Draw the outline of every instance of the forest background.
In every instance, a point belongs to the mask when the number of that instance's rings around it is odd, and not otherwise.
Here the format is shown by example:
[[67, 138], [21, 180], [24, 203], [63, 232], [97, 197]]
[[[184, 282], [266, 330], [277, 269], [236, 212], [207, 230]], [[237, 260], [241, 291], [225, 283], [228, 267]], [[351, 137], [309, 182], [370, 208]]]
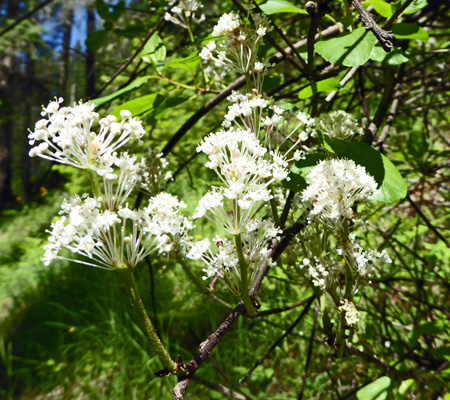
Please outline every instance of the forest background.
[[[345, 358], [337, 358], [322, 309], [308, 278], [294, 279], [286, 268], [271, 268], [260, 294], [261, 310], [256, 318], [238, 317], [193, 378], [185, 398], [238, 399], [449, 399], [450, 365], [450, 158], [450, 55], [450, 4], [444, 0], [363, 1], [324, 1], [316, 5], [272, 0], [257, 2], [275, 27], [266, 38], [261, 53], [273, 58], [274, 67], [265, 72], [264, 90], [279, 104], [290, 104], [312, 116], [344, 109], [362, 123], [366, 142], [389, 158], [407, 185], [407, 192], [371, 209], [365, 243], [388, 252], [393, 262], [379, 269], [369, 285], [359, 295], [360, 326], [352, 334]], [[246, 19], [242, 0], [204, 3], [205, 20], [186, 29], [163, 17], [171, 5], [164, 1], [29, 1], [1, 0], [0, 7], [0, 398], [11, 399], [169, 399], [177, 377], [154, 377], [162, 367], [141, 330], [117, 274], [59, 261], [45, 267], [41, 260], [49, 226], [63, 199], [72, 193], [82, 193], [88, 182], [80, 172], [29, 157], [28, 132], [39, 118], [42, 107], [57, 96], [72, 102], [93, 100], [102, 116], [128, 109], [142, 120], [148, 133], [134, 150], [144, 155], [150, 148], [161, 149], [174, 176], [167, 190], [183, 198], [191, 213], [213, 179], [195, 149], [204, 136], [219, 129], [228, 104], [225, 98], [244, 81], [232, 71], [220, 80], [205, 71], [205, 64], [198, 55], [222, 13], [234, 10]], [[166, 347], [186, 361], [198, 353], [199, 345], [216, 330], [238, 300], [220, 282], [214, 289], [222, 304], [202, 294], [185, 279], [181, 267], [172, 261], [157, 258], [143, 262], [136, 274], [145, 304]], [[394, 47], [388, 54], [389, 38], [378, 32], [377, 39], [355, 39], [347, 52], [339, 52], [343, 42], [311, 49], [316, 28], [320, 33], [317, 44], [338, 37], [371, 23], [395, 34]]]

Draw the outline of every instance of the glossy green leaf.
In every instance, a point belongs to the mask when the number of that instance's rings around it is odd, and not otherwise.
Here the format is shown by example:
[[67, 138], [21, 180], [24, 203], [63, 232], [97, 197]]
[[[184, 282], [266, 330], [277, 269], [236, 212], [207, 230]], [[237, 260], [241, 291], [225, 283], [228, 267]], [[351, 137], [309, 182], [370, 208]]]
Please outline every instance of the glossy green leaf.
[[269, 1], [259, 6], [265, 14], [270, 15], [280, 13], [295, 13], [304, 14], [308, 15], [307, 11], [296, 6], [287, 1], [283, 0], [269, 0]]
[[406, 394], [409, 390], [414, 384], [415, 383], [414, 379], [408, 379], [403, 381], [402, 381], [399, 387], [398, 392], [401, 396], [402, 395]]
[[378, 185], [378, 190], [370, 199], [386, 203], [392, 203], [405, 197], [407, 193], [407, 185], [397, 169], [388, 158], [374, 149], [366, 143], [360, 142], [349, 142], [333, 138], [324, 137], [325, 141], [338, 156], [350, 159], [359, 165], [364, 166], [367, 172], [374, 178]]
[[185, 58], [174, 59], [176, 60], [158, 61], [157, 64], [157, 70], [160, 71], [166, 68], [173, 68], [184, 69], [193, 72], [201, 59], [198, 54], [198, 52], [196, 52]]
[[296, 192], [300, 192], [304, 190], [307, 186], [307, 183], [304, 177], [298, 174], [292, 172], [288, 174], [288, 179], [283, 180], [282, 183], [284, 187], [292, 191]]
[[335, 78], [329, 78], [327, 79], [311, 84], [313, 85], [308, 86], [300, 91], [298, 95], [299, 99], [306, 99], [310, 97], [319, 92], [327, 92], [338, 91], [341, 87], [340, 82]]
[[108, 4], [103, 0], [96, 0], [95, 3], [97, 10], [98, 15], [105, 21], [110, 19], [110, 12]]
[[378, 14], [385, 18], [388, 18], [392, 16], [395, 11], [395, 7], [393, 5], [382, 0], [368, 0], [368, 1], [372, 6]]
[[[413, 1], [407, 8], [403, 13], [406, 14], [412, 14], [420, 10], [425, 7], [428, 3], [428, 0], [413, 0]], [[403, 0], [402, 3], [403, 3], [407, 0]]]
[[120, 110], [127, 110], [131, 112], [133, 116], [142, 116], [151, 112], [157, 109], [164, 99], [164, 97], [159, 94], [150, 94], [132, 100], [124, 103], [112, 111], [111, 115], [113, 115], [120, 119]]
[[410, 23], [396, 23], [393, 28], [393, 32], [397, 39], [415, 39], [423, 42], [427, 42], [428, 38], [428, 33], [424, 29], [420, 27], [416, 24]]
[[311, 168], [318, 164], [317, 163], [326, 158], [326, 154], [315, 153], [311, 154], [307, 154], [305, 158], [300, 160], [296, 162], [288, 176], [289, 180], [284, 180], [282, 185], [286, 188], [291, 190], [295, 192], [299, 192], [303, 190], [307, 187], [307, 183], [305, 177]]
[[140, 55], [142, 60], [148, 63], [152, 63], [156, 66], [158, 62], [164, 60], [166, 56], [166, 49], [159, 35], [154, 34], [148, 41], [145, 45]]
[[171, 97], [173, 98], [168, 98], [158, 105], [155, 111], [153, 119], [157, 120], [159, 119], [171, 109], [187, 101], [189, 99], [186, 97]]
[[147, 82], [149, 78], [145, 76], [146, 77], [141, 77], [136, 79], [131, 83], [125, 87], [107, 96], [91, 100], [91, 102], [98, 106], [102, 105], [122, 96], [127, 93], [131, 91], [140, 87]]
[[365, 63], [369, 58], [372, 52], [376, 42], [376, 38], [371, 31], [367, 31], [363, 26], [350, 33], [332, 39], [320, 41], [315, 46], [316, 51], [326, 60], [335, 65], [342, 65], [351, 67], [355, 66], [359, 66]]
[[406, 52], [405, 52], [400, 48], [393, 48], [388, 54], [383, 50], [381, 46], [375, 46], [371, 54], [370, 59], [389, 65], [399, 65], [409, 61], [409, 59]]
[[385, 177], [381, 186], [378, 190], [370, 199], [390, 204], [400, 199], [403, 199], [407, 194], [407, 184], [397, 169], [391, 161], [385, 156], [381, 154], [385, 176]]
[[274, 74], [267, 75], [265, 76], [263, 84], [263, 90], [264, 92], [268, 92], [274, 89], [280, 85], [282, 81], [282, 78], [280, 74], [272, 73]]
[[387, 399], [389, 389], [391, 385], [391, 380], [388, 376], [384, 376], [372, 382], [368, 385], [360, 389], [356, 394], [356, 398], [359, 400], [383, 400]]
[[92, 33], [88, 36], [85, 42], [86, 47], [90, 50], [92, 51], [96, 51], [100, 49], [100, 48], [104, 43], [107, 37], [108, 33], [106, 30], [100, 30]]
[[308, 167], [312, 167], [316, 165], [321, 161], [327, 158], [325, 154], [316, 153], [312, 153], [314, 154], [307, 154], [304, 158], [299, 160], [295, 162], [295, 167], [299, 169]]
[[126, 6], [125, 2], [122, 0], [115, 4], [115, 5], [112, 11], [111, 16], [111, 20], [116, 21], [120, 18], [121, 15], [125, 12]]

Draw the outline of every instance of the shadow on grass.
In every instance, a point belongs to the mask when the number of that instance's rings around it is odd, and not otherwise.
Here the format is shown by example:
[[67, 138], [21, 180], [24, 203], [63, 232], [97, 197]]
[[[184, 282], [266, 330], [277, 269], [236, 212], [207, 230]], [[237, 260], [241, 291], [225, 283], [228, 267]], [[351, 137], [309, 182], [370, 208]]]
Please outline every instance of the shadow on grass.
[[[66, 398], [115, 399], [169, 398], [175, 378], [155, 379], [153, 373], [163, 368], [137, 324], [123, 286], [115, 273], [76, 265], [55, 265], [39, 275], [37, 289], [26, 291], [16, 298], [8, 316], [2, 322], [0, 333], [3, 339], [0, 343], [0, 397], [7, 399], [62, 399]], [[164, 275], [157, 273], [155, 279], [155, 296], [161, 337], [174, 355], [180, 354], [187, 359], [191, 354], [180, 349], [185, 348], [191, 350], [194, 342], [190, 333], [193, 329], [199, 335], [208, 331], [211, 324], [208, 308], [201, 295], [193, 295], [179, 288], [177, 273], [165, 267]], [[144, 302], [151, 308], [148, 271], [143, 265], [137, 274]], [[169, 344], [168, 337], [176, 338], [181, 342]]]

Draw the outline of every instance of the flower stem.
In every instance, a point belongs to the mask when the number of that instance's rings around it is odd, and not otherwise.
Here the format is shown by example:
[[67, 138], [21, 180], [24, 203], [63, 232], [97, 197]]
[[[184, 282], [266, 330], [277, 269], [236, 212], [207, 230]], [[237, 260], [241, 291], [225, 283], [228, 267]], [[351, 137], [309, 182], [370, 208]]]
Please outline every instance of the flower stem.
[[189, 267], [184, 260], [180, 257], [178, 257], [178, 260], [184, 271], [195, 285], [196, 285], [201, 292], [205, 294], [209, 294], [211, 293], [211, 289], [210, 289], [201, 281], [193, 274]]
[[122, 268], [117, 268], [123, 279], [127, 289], [127, 291], [142, 328], [143, 328], [144, 332], [149, 339], [156, 353], [163, 365], [170, 373], [175, 374], [179, 371], [179, 368], [170, 356], [159, 338], [153, 325], [146, 311], [138, 290], [134, 277], [133, 268], [124, 265]]
[[87, 170], [91, 184], [93, 191], [94, 194], [96, 198], [102, 197], [102, 193], [96, 172], [91, 169], [87, 169]]
[[277, 226], [281, 226], [280, 218], [279, 217], [276, 202], [275, 198], [271, 198], [270, 201], [271, 208], [274, 220]]
[[236, 234], [235, 238], [237, 253], [240, 267], [241, 295], [243, 301], [248, 315], [252, 316], [256, 315], [256, 311], [249, 296], [248, 291], [249, 291], [248, 286], [247, 268], [247, 264], [244, 257], [242, 244], [242, 240], [240, 234]]
[[346, 325], [345, 313], [343, 310], [340, 315], [339, 322], [338, 333], [336, 337], [335, 344], [337, 348], [337, 358], [343, 358], [344, 354], [345, 344], [345, 323]]

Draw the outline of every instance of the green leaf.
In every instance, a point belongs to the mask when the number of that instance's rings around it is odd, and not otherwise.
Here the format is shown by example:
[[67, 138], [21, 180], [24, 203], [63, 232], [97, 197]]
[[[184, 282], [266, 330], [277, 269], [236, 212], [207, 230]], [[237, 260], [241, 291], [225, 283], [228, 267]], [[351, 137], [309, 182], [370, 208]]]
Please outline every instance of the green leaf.
[[198, 52], [194, 52], [194, 53], [187, 57], [173, 60], [163, 61], [158, 61], [156, 70], [160, 71], [166, 68], [173, 68], [184, 69], [193, 72], [200, 61], [201, 60], [198, 54]]
[[407, 185], [397, 169], [388, 158], [374, 149], [366, 143], [362, 142], [349, 142], [324, 136], [324, 140], [338, 156], [347, 158], [352, 160], [357, 164], [365, 167], [366, 171], [374, 178], [378, 185], [378, 191], [369, 199], [387, 203], [392, 203], [405, 197], [407, 193]]
[[341, 87], [340, 82], [335, 78], [329, 78], [318, 82], [314, 82], [312, 85], [308, 86], [300, 91], [298, 95], [299, 99], [306, 99], [310, 97], [319, 92], [327, 92], [338, 91]]
[[368, 385], [360, 389], [356, 394], [356, 398], [359, 400], [383, 400], [387, 399], [389, 389], [391, 385], [391, 380], [388, 376], [384, 376], [372, 382]]
[[[428, 1], [426, 0], [413, 0], [413, 1], [406, 9], [403, 13], [406, 14], [412, 14], [416, 12], [425, 7], [428, 3]], [[403, 0], [402, 3], [403, 3], [407, 0]]]
[[99, 16], [104, 20], [109, 20], [111, 16], [109, 7], [104, 0], [96, 0], [95, 3], [97, 10]]
[[133, 116], [141, 116], [149, 113], [157, 109], [164, 99], [164, 97], [159, 94], [154, 94], [146, 95], [132, 100], [124, 103], [110, 113], [120, 119], [120, 110], [127, 110], [131, 112]]
[[450, 361], [450, 347], [447, 347], [443, 346], [433, 349], [431, 349], [430, 352], [433, 356], [441, 360], [448, 361]]
[[278, 74], [274, 73], [274, 74], [267, 75], [264, 77], [263, 86], [263, 92], [268, 92], [274, 89], [280, 85], [282, 81], [282, 78], [280, 74]]
[[112, 13], [111, 14], [111, 18], [113, 21], [117, 21], [124, 12], [125, 10], [125, 2], [122, 0], [117, 3], [113, 9]]
[[318, 153], [314, 153], [312, 154], [307, 154], [304, 159], [300, 159], [295, 163], [295, 167], [299, 169], [308, 167], [312, 167], [316, 165], [321, 161], [327, 158], [325, 154]]
[[166, 56], [166, 49], [159, 35], [154, 34], [148, 41], [145, 45], [140, 55], [141, 59], [147, 63], [151, 63], [156, 66], [159, 61], [163, 61]]
[[428, 33], [424, 29], [420, 27], [416, 24], [410, 23], [396, 23], [393, 28], [393, 32], [397, 39], [415, 39], [423, 42], [427, 42], [428, 38]]
[[371, 54], [370, 59], [389, 65], [399, 65], [408, 61], [407, 53], [400, 48], [392, 48], [391, 52], [387, 53], [379, 46], [375, 46]]
[[171, 109], [187, 101], [190, 98], [182, 97], [172, 97], [174, 98], [169, 98], [164, 100], [163, 102], [158, 105], [153, 118], [156, 120], [158, 120]]
[[324, 140], [329, 144], [332, 149], [338, 156], [347, 158], [353, 160], [356, 164], [364, 166], [366, 170], [375, 180], [380, 187], [383, 183], [385, 176], [381, 154], [366, 143], [362, 142], [350, 142], [326, 136], [324, 136]]
[[415, 382], [414, 379], [411, 378], [401, 382], [400, 386], [399, 387], [398, 392], [400, 395], [404, 395], [405, 393], [409, 391], [409, 389], [413, 386]]
[[147, 82], [149, 78], [145, 76], [143, 77], [138, 78], [131, 83], [125, 87], [107, 96], [91, 100], [91, 102], [98, 106], [102, 105], [122, 96], [127, 93], [131, 91], [140, 87]]
[[285, 0], [269, 0], [269, 1], [259, 6], [265, 14], [270, 15], [280, 13], [295, 13], [304, 14], [308, 15], [307, 11], [303, 9], [299, 8]]
[[376, 38], [372, 32], [368, 31], [363, 27], [361, 27], [348, 34], [343, 35], [336, 38], [317, 42], [315, 47], [318, 54], [319, 54], [326, 60], [335, 65], [342, 65], [351, 67], [355, 66], [359, 66], [363, 64], [369, 59], [376, 42]]
[[290, 172], [288, 176], [289, 180], [287, 179], [283, 180], [282, 183], [284, 187], [292, 191], [296, 192], [300, 192], [305, 189], [306, 189], [307, 185], [307, 183], [304, 177], [293, 172]]
[[413, 348], [417, 343], [419, 338], [424, 335], [429, 334], [436, 334], [447, 331], [448, 327], [445, 321], [441, 320], [436, 320], [429, 322], [425, 323], [418, 326], [413, 329], [409, 336], [409, 345]]
[[88, 36], [85, 42], [86, 47], [90, 50], [95, 51], [99, 50], [100, 48], [104, 43], [107, 37], [108, 33], [106, 30], [100, 30], [92, 33]]
[[385, 18], [389, 18], [393, 15], [395, 11], [395, 7], [393, 5], [382, 0], [368, 0], [368, 1], [372, 6], [378, 14]]
[[385, 177], [381, 186], [378, 190], [370, 199], [390, 204], [396, 201], [405, 197], [407, 193], [407, 184], [397, 169], [387, 157], [381, 154], [385, 176]]

